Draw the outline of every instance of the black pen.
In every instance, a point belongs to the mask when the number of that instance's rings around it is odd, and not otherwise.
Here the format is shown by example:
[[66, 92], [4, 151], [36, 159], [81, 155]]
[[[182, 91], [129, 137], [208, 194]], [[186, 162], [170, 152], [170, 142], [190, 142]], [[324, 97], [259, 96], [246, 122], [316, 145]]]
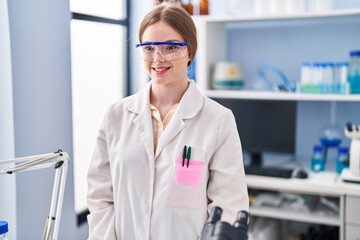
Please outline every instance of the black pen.
[[184, 167], [186, 155], [186, 144], [183, 149], [182, 158], [182, 167]]
[[189, 146], [187, 153], [187, 169], [189, 166], [191, 155], [191, 146]]

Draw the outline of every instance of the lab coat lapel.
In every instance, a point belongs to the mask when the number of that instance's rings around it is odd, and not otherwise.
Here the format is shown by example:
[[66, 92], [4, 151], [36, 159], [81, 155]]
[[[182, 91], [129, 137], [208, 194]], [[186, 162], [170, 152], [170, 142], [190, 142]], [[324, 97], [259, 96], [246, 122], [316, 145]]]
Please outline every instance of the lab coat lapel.
[[203, 100], [204, 102], [203, 96], [199, 91], [196, 86], [196, 84], [191, 80], [189, 86], [183, 96], [174, 115], [170, 121], [168, 125], [165, 130], [160, 137], [159, 140], [155, 155], [155, 160], [161, 152], [171, 140], [177, 136], [186, 126], [185, 119], [189, 119], [194, 117], [201, 109], [203, 105]]
[[128, 110], [138, 114], [134, 117], [133, 121], [135, 128], [139, 133], [140, 135], [148, 156], [148, 159], [153, 160], [154, 158], [153, 130], [150, 109], [149, 95], [150, 87], [150, 83], [145, 87], [141, 90], [134, 96], [133, 100], [129, 101], [127, 108]]

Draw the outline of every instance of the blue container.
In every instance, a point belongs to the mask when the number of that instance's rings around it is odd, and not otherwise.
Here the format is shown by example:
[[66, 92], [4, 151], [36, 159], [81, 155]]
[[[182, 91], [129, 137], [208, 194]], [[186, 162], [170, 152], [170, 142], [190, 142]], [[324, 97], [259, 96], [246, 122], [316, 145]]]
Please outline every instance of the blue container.
[[5, 221], [0, 221], [0, 240], [7, 240], [8, 227], [8, 223]]
[[316, 172], [320, 172], [325, 170], [325, 165], [324, 150], [323, 146], [319, 145], [315, 145], [313, 148], [313, 153], [311, 161], [311, 167], [312, 171]]
[[348, 72], [348, 81], [350, 88], [350, 93], [353, 94], [360, 94], [360, 50], [350, 51], [350, 56]]
[[344, 168], [349, 168], [349, 148], [347, 147], [340, 147], [338, 150], [338, 155], [336, 163], [336, 171], [338, 174], [342, 174], [341, 173]]

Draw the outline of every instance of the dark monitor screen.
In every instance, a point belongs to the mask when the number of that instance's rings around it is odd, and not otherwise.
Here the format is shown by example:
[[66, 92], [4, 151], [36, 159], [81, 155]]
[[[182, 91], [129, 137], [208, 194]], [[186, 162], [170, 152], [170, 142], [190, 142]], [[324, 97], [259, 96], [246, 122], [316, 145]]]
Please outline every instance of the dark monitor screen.
[[296, 128], [296, 102], [288, 101], [251, 100], [233, 99], [213, 99], [231, 110], [232, 110], [235, 117], [242, 145], [243, 150], [248, 152], [251, 157], [251, 163], [249, 164], [257, 165], [261, 164], [262, 158], [262, 153], [266, 152], [295, 154]]

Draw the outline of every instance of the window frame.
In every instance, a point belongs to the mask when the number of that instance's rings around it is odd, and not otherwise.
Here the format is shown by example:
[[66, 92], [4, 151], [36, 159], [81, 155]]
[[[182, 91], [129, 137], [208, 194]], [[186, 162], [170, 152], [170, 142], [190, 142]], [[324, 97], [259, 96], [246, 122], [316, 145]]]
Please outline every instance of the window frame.
[[[118, 20], [91, 15], [80, 13], [75, 12], [71, 12], [71, 17], [70, 21], [73, 20], [80, 20], [100, 23], [115, 24], [124, 27], [126, 30], [126, 39], [130, 39], [130, 20], [129, 22], [130, 17], [131, 1], [129, 0], [118, 0], [121, 1], [125, 1], [126, 6], [124, 19]], [[124, 90], [124, 96], [128, 96], [131, 91], [130, 81], [131, 83], [130, 76], [131, 78], [130, 69], [130, 64], [129, 66], [130, 58], [130, 41], [127, 41], [126, 45], [125, 43], [126, 49], [124, 50], [125, 54], [124, 63], [125, 64], [124, 68], [126, 71], [125, 75]], [[90, 213], [89, 210], [85, 210], [82, 212], [77, 214], [77, 226], [81, 225], [87, 221], [87, 215]]]

